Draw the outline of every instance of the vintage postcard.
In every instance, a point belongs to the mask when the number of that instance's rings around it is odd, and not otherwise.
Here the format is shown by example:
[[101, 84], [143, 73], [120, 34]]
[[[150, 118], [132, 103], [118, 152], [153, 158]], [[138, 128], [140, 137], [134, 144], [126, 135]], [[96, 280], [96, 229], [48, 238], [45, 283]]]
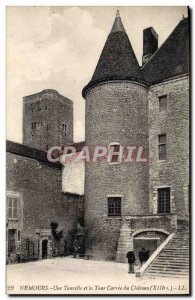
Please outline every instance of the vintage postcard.
[[190, 295], [190, 247], [189, 242], [190, 232], [189, 125], [189, 77], [190, 9], [185, 6], [124, 6], [120, 7], [50, 6], [10, 6], [6, 8], [7, 121], [6, 164], [7, 168], [6, 213], [6, 288], [7, 294], [119, 295]]

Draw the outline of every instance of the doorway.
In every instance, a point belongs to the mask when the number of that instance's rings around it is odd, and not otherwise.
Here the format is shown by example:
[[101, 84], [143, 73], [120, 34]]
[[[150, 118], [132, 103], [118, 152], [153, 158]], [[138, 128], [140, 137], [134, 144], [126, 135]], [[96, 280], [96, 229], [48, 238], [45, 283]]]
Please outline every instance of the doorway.
[[16, 240], [15, 242], [16, 230], [14, 229], [9, 229], [8, 232], [8, 255], [12, 254], [16, 252]]
[[48, 239], [47, 241], [46, 239], [42, 241], [42, 259], [46, 259], [48, 255]]
[[136, 238], [135, 237], [134, 242], [135, 255], [137, 263], [139, 263], [139, 250], [140, 252], [142, 248], [145, 248], [146, 251], [149, 250], [149, 256], [151, 256], [153, 252], [157, 249], [158, 243], [159, 238], [154, 239], [150, 238]]

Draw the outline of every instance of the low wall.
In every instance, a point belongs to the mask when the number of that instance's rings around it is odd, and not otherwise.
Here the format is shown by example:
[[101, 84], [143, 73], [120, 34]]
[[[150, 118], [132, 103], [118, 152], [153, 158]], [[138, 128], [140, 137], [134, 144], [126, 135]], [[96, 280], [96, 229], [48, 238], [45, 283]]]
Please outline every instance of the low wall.
[[124, 221], [129, 223], [129, 227], [131, 228], [131, 233], [135, 235], [136, 232], [139, 233], [139, 231], [144, 232], [142, 231], [150, 229], [154, 230], [159, 229], [161, 230], [169, 233], [174, 232], [177, 230], [177, 215], [175, 214], [170, 214], [156, 215], [153, 214], [149, 215], [140, 215], [126, 216], [124, 217]]

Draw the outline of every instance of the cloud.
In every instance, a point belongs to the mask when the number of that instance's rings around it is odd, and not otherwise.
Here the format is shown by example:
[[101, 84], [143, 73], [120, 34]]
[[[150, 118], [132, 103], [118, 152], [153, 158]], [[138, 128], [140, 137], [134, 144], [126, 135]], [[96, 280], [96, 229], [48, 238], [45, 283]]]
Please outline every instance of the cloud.
[[20, 136], [20, 142], [22, 137], [22, 128], [21, 124], [22, 114], [22, 97], [40, 91], [37, 89], [54, 88], [64, 95], [75, 101], [74, 110], [74, 116], [76, 120], [75, 127], [75, 134], [76, 140], [84, 140], [84, 102], [81, 95], [82, 89], [92, 75], [97, 60], [92, 60], [93, 54], [101, 44], [102, 40], [106, 34], [102, 29], [93, 27], [93, 20], [90, 13], [78, 7], [55, 8], [43, 7], [10, 7], [7, 11], [7, 64], [8, 106], [9, 116], [7, 121], [8, 125], [8, 136], [16, 135], [14, 122], [12, 121], [14, 114], [16, 122], [20, 120], [17, 137]]
[[7, 27], [7, 38], [15, 40], [15, 42], [24, 44], [30, 41], [31, 42], [35, 40], [40, 41], [46, 40], [51, 33], [51, 28], [50, 7], [36, 7], [38, 6], [30, 7], [26, 7], [18, 6], [16, 7], [7, 7], [6, 13]]

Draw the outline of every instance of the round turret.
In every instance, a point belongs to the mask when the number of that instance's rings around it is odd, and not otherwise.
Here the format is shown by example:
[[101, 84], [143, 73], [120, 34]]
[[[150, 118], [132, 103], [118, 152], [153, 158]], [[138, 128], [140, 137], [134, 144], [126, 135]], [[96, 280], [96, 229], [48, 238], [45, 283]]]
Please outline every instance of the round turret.
[[86, 250], [92, 254], [95, 259], [115, 259], [121, 223], [127, 215], [134, 215], [148, 213], [148, 162], [137, 161], [138, 150], [142, 152], [141, 159], [144, 153], [146, 159], [148, 155], [148, 112], [147, 87], [143, 79], [142, 73], [127, 35], [122, 24], [119, 14], [118, 13], [101, 55], [92, 79], [82, 92], [86, 102], [86, 145], [93, 147], [100, 145], [100, 146], [113, 147], [121, 152], [124, 148], [127, 150], [130, 146], [134, 147], [133, 161], [125, 162], [124, 161], [118, 162], [114, 160], [110, 162], [105, 158], [94, 163], [86, 163], [85, 194], [85, 215], [86, 237]]

